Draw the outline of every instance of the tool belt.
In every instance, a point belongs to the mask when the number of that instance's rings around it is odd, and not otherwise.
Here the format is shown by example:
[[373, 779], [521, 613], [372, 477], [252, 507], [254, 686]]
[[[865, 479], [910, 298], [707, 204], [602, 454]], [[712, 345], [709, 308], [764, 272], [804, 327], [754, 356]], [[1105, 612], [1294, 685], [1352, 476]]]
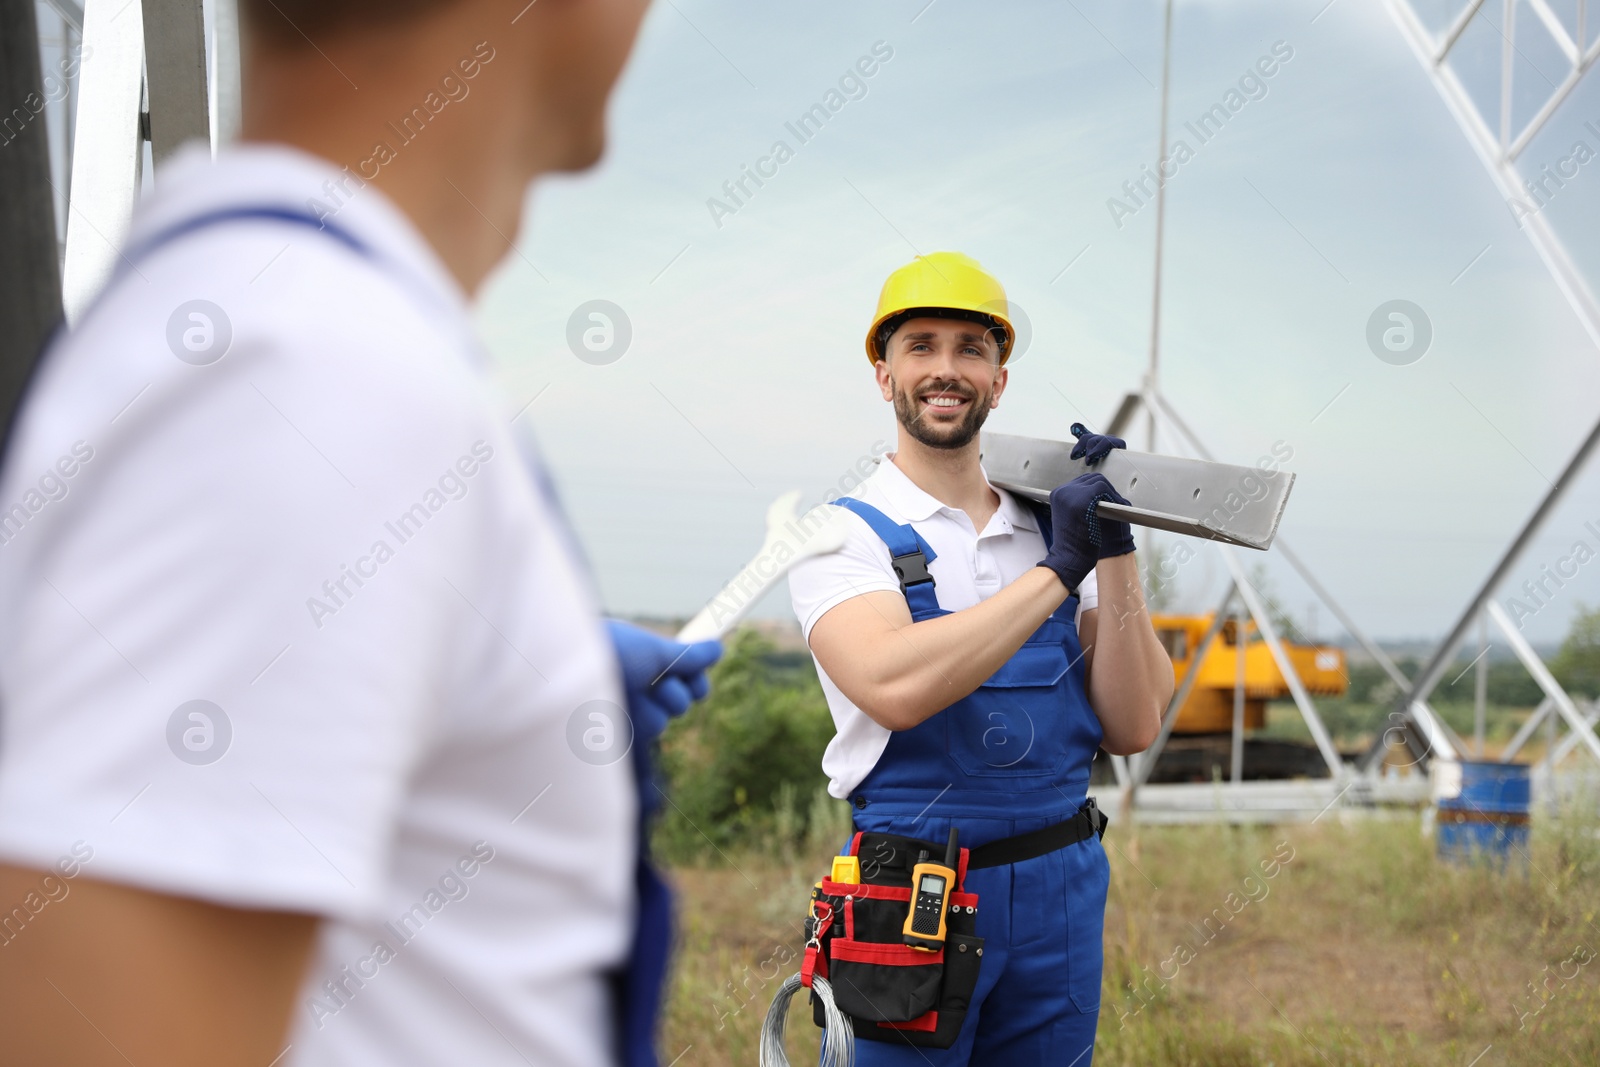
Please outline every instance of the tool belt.
[[[1022, 862], [1077, 843], [1093, 835], [1102, 836], [1108, 821], [1091, 798], [1071, 819], [1032, 832], [961, 850], [956, 882], [947, 899], [947, 931], [943, 949], [931, 952], [904, 944], [902, 935], [913, 893], [912, 870], [921, 855], [940, 855], [943, 844], [889, 834], [857, 832], [846, 855], [859, 858], [860, 883], [823, 880], [814, 888], [805, 931], [808, 937], [801, 981], [809, 987], [813, 974], [828, 978], [837, 1007], [850, 1019], [857, 1038], [944, 1049], [952, 1046], [961, 1030], [977, 983], [985, 939], [975, 936], [978, 895], [964, 891], [966, 872]], [[821, 1001], [812, 995], [813, 1018], [819, 1027], [826, 1026]]]

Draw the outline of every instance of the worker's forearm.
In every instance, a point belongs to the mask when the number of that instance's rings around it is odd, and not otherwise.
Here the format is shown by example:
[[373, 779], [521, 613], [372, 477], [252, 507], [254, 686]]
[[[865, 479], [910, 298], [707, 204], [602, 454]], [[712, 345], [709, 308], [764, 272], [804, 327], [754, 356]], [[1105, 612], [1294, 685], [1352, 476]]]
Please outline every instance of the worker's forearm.
[[1143, 594], [1134, 553], [1099, 561], [1096, 572], [1099, 598], [1093, 653], [1088, 681], [1090, 702], [1101, 721], [1106, 751], [1116, 754], [1128, 754], [1146, 749], [1159, 731], [1160, 717], [1173, 692], [1174, 677], [1170, 659], [1155, 635]]
[[868, 712], [882, 724], [897, 730], [910, 728], [970, 694], [1007, 662], [1069, 594], [1057, 576], [1050, 570], [1037, 566], [991, 597], [970, 608], [879, 634], [864, 652], [871, 664], [869, 685], [878, 698]]

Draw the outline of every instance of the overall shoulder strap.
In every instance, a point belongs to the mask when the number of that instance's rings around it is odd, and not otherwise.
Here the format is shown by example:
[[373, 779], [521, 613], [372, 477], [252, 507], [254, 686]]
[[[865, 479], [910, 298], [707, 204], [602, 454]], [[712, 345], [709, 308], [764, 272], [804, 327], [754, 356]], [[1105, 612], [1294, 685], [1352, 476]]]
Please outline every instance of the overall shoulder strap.
[[248, 221], [271, 222], [316, 230], [365, 258], [374, 258], [373, 249], [342, 227], [312, 213], [296, 209], [269, 205], [242, 205], [199, 214], [180, 221], [145, 238], [123, 253], [122, 259], [128, 266], [147, 257], [167, 245], [194, 232], [233, 222]]
[[895, 523], [877, 509], [855, 498], [841, 497], [832, 502], [861, 517], [889, 549], [892, 565], [901, 589], [914, 616], [940, 609], [934, 590], [935, 583], [926, 566], [938, 556], [911, 525]]
[[[245, 205], [212, 211], [187, 218], [149, 236], [121, 253], [113, 277], [102, 290], [102, 295], [137, 263], [169, 244], [194, 232], [222, 224], [239, 221], [262, 221], [304, 227], [319, 231], [364, 258], [375, 259], [376, 255], [370, 247], [345, 229], [311, 213], [290, 208], [267, 205]], [[62, 322], [35, 354], [11, 407], [3, 413], [3, 423], [0, 427], [0, 459], [4, 458], [15, 432], [21, 409], [47, 355], [66, 330]], [[93, 312], [95, 305], [91, 305], [80, 318], [80, 322]]]

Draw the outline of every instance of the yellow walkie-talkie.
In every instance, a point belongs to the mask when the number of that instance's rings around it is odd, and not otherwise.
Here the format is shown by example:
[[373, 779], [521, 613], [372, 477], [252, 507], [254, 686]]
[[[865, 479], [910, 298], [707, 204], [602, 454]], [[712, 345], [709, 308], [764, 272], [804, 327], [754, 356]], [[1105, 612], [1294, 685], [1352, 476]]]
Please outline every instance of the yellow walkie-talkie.
[[959, 857], [956, 828], [950, 830], [944, 864], [929, 862], [927, 850], [922, 851], [912, 873], [912, 893], [910, 907], [903, 928], [903, 942], [911, 947], [928, 951], [937, 951], [943, 948], [946, 937], [946, 916], [949, 893], [954, 890], [957, 877], [956, 868]]

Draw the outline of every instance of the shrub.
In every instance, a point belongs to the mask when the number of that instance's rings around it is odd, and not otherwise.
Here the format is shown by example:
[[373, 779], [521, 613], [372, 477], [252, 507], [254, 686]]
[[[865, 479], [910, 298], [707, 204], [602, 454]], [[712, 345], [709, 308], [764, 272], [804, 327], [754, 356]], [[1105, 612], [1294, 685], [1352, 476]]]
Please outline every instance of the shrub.
[[833, 734], [833, 722], [813, 669], [799, 669], [756, 632], [743, 629], [730, 638], [724, 658], [713, 670], [710, 696], [669, 728], [661, 743], [660, 764], [668, 799], [654, 834], [655, 847], [666, 859], [703, 859], [733, 849], [782, 853], [804, 843], [813, 830], [832, 832], [838, 828], [837, 803], [826, 798], [820, 758]]

